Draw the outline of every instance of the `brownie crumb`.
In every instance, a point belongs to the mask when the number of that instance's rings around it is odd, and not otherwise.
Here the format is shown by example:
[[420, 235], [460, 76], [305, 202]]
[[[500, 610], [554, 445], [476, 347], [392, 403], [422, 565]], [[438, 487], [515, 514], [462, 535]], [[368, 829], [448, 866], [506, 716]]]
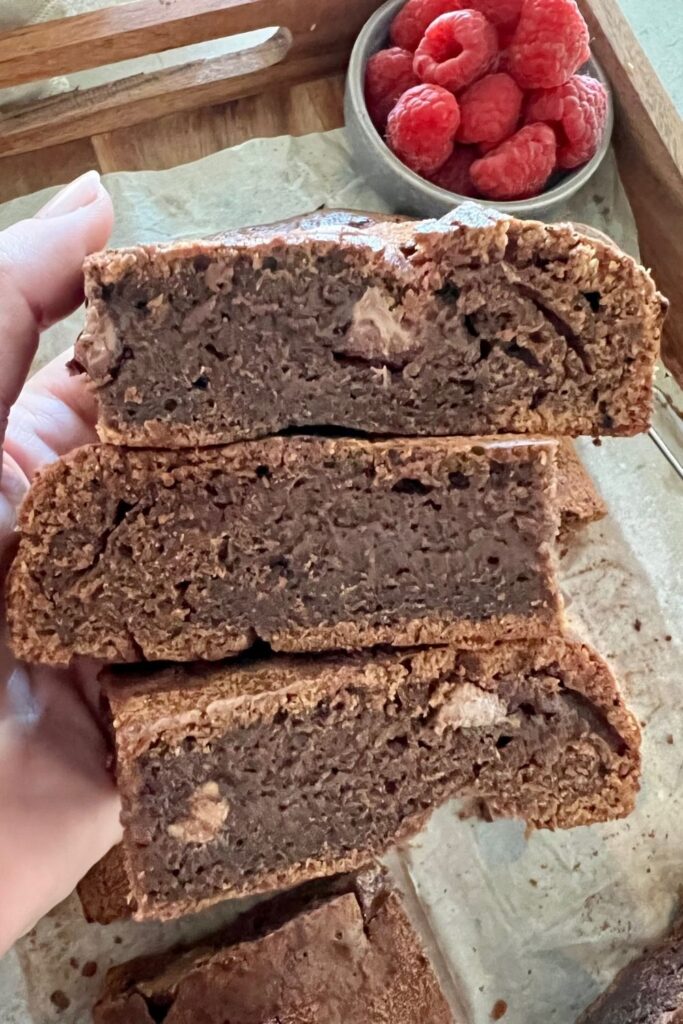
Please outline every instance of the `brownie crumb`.
[[60, 1012], [67, 1009], [70, 1005], [70, 998], [61, 990], [55, 990], [50, 996], [50, 1000]]
[[74, 969], [78, 969], [80, 965], [79, 966], [79, 962], [75, 957], [71, 957], [69, 961], [70, 966]]
[[665, 641], [667, 642], [671, 642], [672, 640], [672, 636], [668, 634], [665, 637]]
[[602, 445], [602, 441], [601, 437], [593, 437], [592, 442], [593, 446], [597, 447], [601, 447]]
[[84, 964], [81, 972], [83, 977], [89, 978], [94, 976], [97, 971], [97, 963], [94, 961], [89, 961]]
[[668, 734], [666, 738], [666, 741], [668, 745], [673, 745], [674, 743], [674, 738], [672, 734]]
[[640, 632], [642, 627], [642, 625], [641, 620], [637, 619], [635, 619], [633, 625], [634, 628], [636, 632]]
[[492, 1021], [497, 1021], [503, 1018], [507, 1012], [508, 1006], [506, 1000], [498, 999], [492, 1008], [490, 1016]]
[[535, 879], [531, 878], [530, 880], [529, 878], [529, 884], [534, 887], [538, 887], [538, 881]]

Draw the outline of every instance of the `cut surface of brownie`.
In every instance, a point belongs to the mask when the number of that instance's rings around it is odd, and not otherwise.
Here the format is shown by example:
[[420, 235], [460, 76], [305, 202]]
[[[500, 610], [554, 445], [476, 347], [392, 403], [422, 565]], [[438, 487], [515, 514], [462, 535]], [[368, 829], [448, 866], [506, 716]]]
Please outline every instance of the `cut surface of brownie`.
[[555, 494], [554, 442], [519, 439], [488, 441], [447, 438], [377, 442], [309, 437], [245, 442], [223, 448], [165, 451], [90, 445], [51, 465], [38, 477], [20, 513], [21, 540], [8, 583], [8, 614], [15, 653], [28, 661], [64, 663], [77, 654], [117, 661], [221, 659], [263, 640], [277, 650], [350, 649], [382, 644], [404, 646], [442, 642], [468, 643], [508, 637], [547, 635], [561, 630], [561, 601], [556, 583], [554, 543], [558, 522]]
[[188, 951], [134, 960], [111, 970], [93, 1014], [95, 1024], [197, 1024], [199, 1010], [203, 1024], [381, 1024], [455, 1024], [434, 972], [395, 892], [383, 886], [379, 880], [365, 874], [358, 879], [342, 878], [308, 887], [293, 894], [262, 903], [213, 940]]
[[683, 925], [680, 921], [671, 935], [622, 969], [610, 985], [579, 1017], [577, 1024], [679, 1024], [683, 1019]]
[[516, 220], [466, 203], [441, 221], [411, 222], [352, 212], [325, 212], [258, 229], [248, 229], [205, 241], [143, 246], [94, 254], [85, 261], [87, 321], [76, 347], [75, 369], [85, 369], [99, 397], [99, 433], [103, 440], [139, 446], [190, 446], [229, 442], [303, 428], [331, 426], [383, 435], [480, 435], [506, 433], [561, 435], [631, 434], [647, 430], [651, 417], [652, 379], [666, 305], [646, 271], [612, 244], [571, 227]]
[[416, 834], [436, 807], [453, 796], [475, 799], [488, 817], [521, 817], [532, 827], [566, 828], [625, 816], [632, 808], [639, 780], [639, 731], [605, 662], [578, 641], [556, 638], [545, 641], [503, 644], [479, 650], [440, 648], [312, 657], [279, 657], [224, 664], [113, 671], [105, 679], [116, 749], [117, 779], [122, 801], [125, 861], [136, 918], [171, 918], [223, 899], [282, 888], [313, 877], [356, 869], [384, 853], [393, 842]]

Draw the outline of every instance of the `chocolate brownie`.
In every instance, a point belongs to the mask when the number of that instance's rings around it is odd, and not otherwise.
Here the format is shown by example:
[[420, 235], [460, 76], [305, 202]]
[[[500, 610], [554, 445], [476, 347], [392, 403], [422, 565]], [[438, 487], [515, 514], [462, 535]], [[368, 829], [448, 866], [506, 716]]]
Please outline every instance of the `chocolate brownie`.
[[571, 440], [564, 438], [559, 440], [556, 457], [557, 481], [557, 499], [560, 510], [560, 534], [563, 539], [567, 538], [578, 528], [605, 517], [607, 510], [605, 502], [597, 491], [592, 479], [579, 457]]
[[580, 1017], [576, 1024], [679, 1024], [683, 1019], [683, 925], [679, 922], [673, 933], [620, 971], [611, 984], [587, 1009]]
[[309, 438], [275, 438], [212, 449], [139, 450], [97, 445], [83, 447], [39, 475], [20, 514], [21, 540], [9, 578], [8, 615], [15, 654], [31, 662], [66, 663], [75, 654], [117, 661], [219, 659], [248, 648], [259, 638], [278, 650], [303, 651], [388, 644], [468, 643], [508, 637], [531, 637], [561, 631], [561, 601], [556, 583], [553, 544], [558, 522], [555, 498], [554, 442], [529, 440], [433, 439], [378, 442]]
[[467, 203], [442, 220], [397, 222], [374, 214], [327, 213], [202, 241], [189, 241], [101, 252], [85, 260], [87, 317], [73, 366], [91, 376], [99, 398], [99, 432], [102, 440], [138, 446], [194, 446], [259, 437], [293, 429], [331, 426], [382, 435], [481, 435], [507, 433], [562, 435], [633, 434], [648, 429], [651, 414], [652, 380], [666, 305], [646, 271], [611, 243], [579, 232], [572, 226], [518, 221]]
[[597, 654], [574, 640], [555, 638], [469, 650], [441, 647], [411, 651], [385, 651], [348, 655], [277, 657], [225, 663], [115, 670], [105, 677], [116, 749], [116, 770], [123, 811], [125, 861], [136, 918], [171, 918], [226, 898], [291, 886], [307, 878], [356, 869], [385, 852], [391, 844], [418, 831], [437, 805], [454, 796], [475, 799], [490, 817], [518, 817], [539, 828], [566, 828], [624, 816], [632, 809], [639, 778], [639, 730], [622, 700], [610, 670]]
[[91, 923], [108, 924], [116, 920], [129, 916], [131, 903], [130, 888], [126, 871], [124, 850], [121, 843], [111, 849], [101, 860], [97, 862], [78, 884], [77, 891], [86, 920]]
[[395, 892], [383, 885], [379, 876], [365, 875], [356, 880], [346, 877], [309, 886], [258, 905], [222, 933], [193, 949], [134, 960], [109, 970], [104, 991], [93, 1012], [94, 1024], [198, 1024], [200, 1008], [202, 1024], [387, 1024], [455, 1024], [434, 972]]

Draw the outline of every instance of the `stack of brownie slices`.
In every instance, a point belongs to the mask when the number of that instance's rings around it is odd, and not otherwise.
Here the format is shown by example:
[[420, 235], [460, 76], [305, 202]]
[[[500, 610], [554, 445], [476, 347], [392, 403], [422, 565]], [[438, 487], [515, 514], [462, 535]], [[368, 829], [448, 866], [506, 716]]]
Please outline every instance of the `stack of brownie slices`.
[[[489, 815], [522, 818], [532, 827], [566, 828], [628, 815], [639, 784], [639, 732], [609, 668], [596, 652], [566, 633], [556, 567], [557, 532], [602, 512], [567, 438], [584, 434], [629, 435], [648, 429], [653, 377], [665, 306], [648, 273], [604, 238], [572, 227], [516, 221], [468, 204], [443, 220], [419, 222], [334, 211], [213, 239], [100, 253], [86, 261], [87, 318], [73, 368], [88, 375], [98, 395], [100, 444], [78, 450], [40, 474], [21, 512], [21, 539], [9, 582], [8, 611], [15, 653], [28, 660], [62, 665], [81, 655], [114, 663], [104, 674], [123, 810], [124, 843], [82, 883], [89, 916], [166, 920], [232, 897], [300, 887], [214, 943], [175, 959], [149, 960], [115, 971], [97, 1011], [99, 1021], [186, 1021], [197, 999], [211, 1022], [447, 1021], [449, 1012], [397, 900], [376, 875], [352, 875], [421, 828], [437, 805], [464, 796]], [[340, 970], [339, 943], [362, 970], [320, 996], [320, 976]], [[242, 1015], [220, 1016], [229, 989]]]

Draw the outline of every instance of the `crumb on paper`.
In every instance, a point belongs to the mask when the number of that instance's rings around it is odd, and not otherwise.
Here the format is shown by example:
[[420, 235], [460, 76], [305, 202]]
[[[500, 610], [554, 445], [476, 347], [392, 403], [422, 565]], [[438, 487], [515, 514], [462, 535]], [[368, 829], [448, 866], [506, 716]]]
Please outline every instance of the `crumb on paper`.
[[640, 619], [636, 618], [634, 621], [633, 626], [636, 632], [641, 632], [640, 631], [642, 627], [642, 623]]
[[505, 1000], [499, 999], [495, 1003], [491, 1011], [490, 1017], [494, 1021], [500, 1020], [507, 1013], [508, 1005]]
[[55, 990], [50, 996], [50, 1000], [59, 1011], [66, 1010], [70, 1005], [70, 998], [61, 990]]
[[666, 738], [666, 742], [669, 746], [674, 744], [674, 737], [672, 734], [668, 734]]
[[82, 976], [88, 978], [92, 977], [96, 974], [98, 967], [97, 962], [90, 960], [84, 964], [81, 972]]

